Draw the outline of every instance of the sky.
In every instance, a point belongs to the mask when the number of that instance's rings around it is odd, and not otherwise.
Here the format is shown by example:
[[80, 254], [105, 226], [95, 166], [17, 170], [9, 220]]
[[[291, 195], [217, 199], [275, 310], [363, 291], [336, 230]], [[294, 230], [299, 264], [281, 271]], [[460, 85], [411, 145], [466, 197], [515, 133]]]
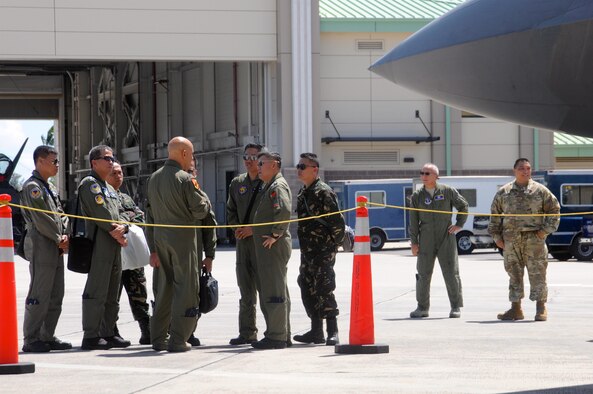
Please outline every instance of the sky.
[[33, 152], [37, 146], [42, 145], [41, 135], [45, 136], [47, 132], [54, 124], [54, 120], [37, 120], [33, 121], [13, 120], [0, 120], [0, 152], [12, 159], [15, 157], [26, 138], [30, 137], [17, 166], [15, 172], [22, 175], [25, 179], [29, 177], [34, 168], [33, 157]]

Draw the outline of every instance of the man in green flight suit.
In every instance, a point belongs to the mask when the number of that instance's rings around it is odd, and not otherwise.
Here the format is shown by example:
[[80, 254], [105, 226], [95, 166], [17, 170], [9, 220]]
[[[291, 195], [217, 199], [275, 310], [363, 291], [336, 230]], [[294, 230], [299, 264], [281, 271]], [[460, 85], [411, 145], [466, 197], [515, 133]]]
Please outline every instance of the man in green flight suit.
[[[118, 295], [118, 302], [120, 301], [122, 290], [125, 287], [133, 317], [138, 323], [141, 331], [140, 344], [150, 344], [150, 333], [149, 326], [150, 322], [149, 307], [147, 300], [146, 275], [145, 277], [144, 266], [139, 268], [123, 270]], [[115, 162], [112, 171], [109, 175], [106, 180], [115, 190], [118, 196], [120, 203], [119, 209], [122, 220], [133, 223], [144, 223], [145, 219], [144, 212], [137, 206], [129, 195], [120, 191], [124, 178], [122, 168], [120, 164]], [[119, 331], [116, 325], [114, 334], [119, 335]], [[148, 261], [142, 263], [148, 265]]]
[[59, 163], [57, 156], [58, 152], [53, 147], [43, 145], [36, 148], [33, 154], [35, 169], [32, 175], [24, 184], [21, 196], [22, 205], [54, 212], [50, 213], [28, 210], [23, 210], [27, 231], [25, 239], [21, 240], [25, 246], [25, 255], [30, 261], [31, 282], [25, 303], [25, 310], [23, 327], [24, 343], [22, 350], [26, 352], [47, 352], [51, 350], [67, 350], [72, 348], [71, 344], [57, 339], [54, 334], [62, 308], [64, 293], [64, 269], [63, 254], [68, 248], [68, 237], [66, 233], [68, 218], [57, 214], [63, 212], [59, 197], [55, 188], [48, 180], [58, 173]]
[[[460, 318], [460, 309], [463, 305], [461, 280], [459, 274], [459, 267], [455, 233], [461, 229], [467, 219], [467, 214], [457, 214], [455, 226], [451, 221], [451, 214], [444, 214], [432, 212], [423, 212], [412, 210], [410, 214], [410, 226], [411, 248], [413, 256], [418, 256], [417, 261], [416, 287], [417, 309], [410, 313], [410, 318], [421, 318], [429, 316], [430, 299], [430, 284], [435, 262], [437, 256], [443, 274], [451, 307], [449, 318]], [[438, 167], [430, 162], [423, 166], [420, 174], [423, 186], [411, 196], [411, 208], [451, 212], [454, 207], [461, 213], [468, 213], [468, 203], [455, 188], [437, 182], [439, 171]]]
[[[195, 271], [197, 264], [196, 228], [154, 227], [147, 227], [147, 239], [151, 253], [150, 264], [159, 273], [155, 275], [156, 285], [155, 306], [151, 323], [151, 340], [153, 349], [157, 351], [182, 352], [190, 350], [191, 346], [186, 343], [195, 328], [199, 304], [199, 282]], [[201, 195], [198, 183], [187, 171], [190, 167], [193, 154], [193, 143], [184, 137], [175, 137], [168, 143], [168, 159], [163, 166], [152, 174], [148, 184], [147, 222], [173, 226], [177, 225], [192, 226], [199, 220], [206, 218], [211, 208], [207, 200]], [[167, 333], [170, 329], [170, 336], [167, 341]]]
[[260, 300], [260, 304], [266, 323], [267, 328], [264, 334], [264, 338], [251, 344], [255, 349], [281, 349], [287, 347], [290, 337], [290, 298], [287, 285], [287, 264], [290, 258], [292, 246], [288, 223], [277, 223], [290, 220], [292, 197], [290, 189], [281, 172], [281, 157], [278, 153], [263, 152], [258, 155], [259, 178], [265, 183], [261, 193], [262, 195], [254, 216], [254, 224], [263, 223], [271, 223], [263, 226], [253, 226], [253, 235], [255, 247]]
[[[84, 334], [81, 349], [85, 350], [104, 349], [130, 346], [130, 342], [115, 334], [114, 330], [119, 310], [118, 296], [121, 277], [121, 247], [127, 245], [125, 234], [127, 230], [127, 226], [110, 222], [86, 220], [86, 233], [94, 238], [94, 243], [91, 266], [83, 293], [82, 317]], [[78, 190], [82, 211], [86, 216], [115, 222], [121, 220], [119, 214], [119, 198], [111, 185], [107, 184], [105, 180], [112, 171], [115, 160], [112, 149], [104, 144], [92, 148], [89, 154], [89, 159], [91, 167], [91, 174], [83, 179], [80, 184]]]
[[229, 196], [227, 202], [227, 224], [240, 226], [233, 231], [237, 241], [236, 246], [236, 271], [237, 283], [240, 291], [239, 310], [239, 336], [230, 340], [231, 345], [251, 344], [257, 340], [256, 314], [257, 292], [257, 280], [255, 247], [253, 235], [253, 228], [247, 224], [253, 223], [253, 217], [261, 195], [260, 191], [262, 183], [258, 176], [257, 156], [264, 148], [258, 144], [250, 143], [245, 146], [243, 156], [244, 165], [247, 171], [232, 180], [229, 187]]

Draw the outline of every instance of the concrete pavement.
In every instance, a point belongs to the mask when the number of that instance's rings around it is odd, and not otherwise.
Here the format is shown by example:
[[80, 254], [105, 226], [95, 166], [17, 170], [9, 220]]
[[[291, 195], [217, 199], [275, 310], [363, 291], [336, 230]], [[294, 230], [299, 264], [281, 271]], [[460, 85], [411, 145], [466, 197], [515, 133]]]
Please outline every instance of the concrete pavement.
[[[535, 302], [524, 301], [526, 320], [519, 322], [498, 322], [495, 315], [509, 307], [507, 296], [508, 282], [500, 254], [480, 252], [460, 257], [465, 304], [461, 319], [448, 319], [449, 307], [440, 269], [436, 267], [433, 277], [430, 318], [420, 320], [409, 320], [409, 312], [415, 308], [414, 278], [415, 260], [406, 248], [392, 248], [395, 244], [387, 244], [387, 250], [372, 254], [373, 284], [376, 342], [388, 344], [391, 352], [377, 355], [336, 355], [333, 347], [296, 345], [286, 350], [255, 351], [249, 346], [233, 347], [228, 345], [229, 339], [237, 335], [238, 290], [236, 286], [233, 248], [217, 251], [214, 273], [220, 284], [220, 302], [218, 308], [200, 320], [196, 334], [204, 345], [184, 354], [156, 353], [148, 346], [138, 345], [139, 331], [126, 302], [122, 302], [119, 327], [124, 337], [133, 341], [133, 346], [126, 349], [84, 352], [78, 349], [82, 338], [81, 323], [81, 295], [86, 276], [67, 272], [64, 306], [57, 333], [60, 338], [72, 342], [75, 350], [42, 354], [20, 354], [20, 360], [36, 363], [36, 373], [23, 375], [0, 375], [0, 393], [67, 393], [249, 392], [458, 392], [462, 393], [541, 391], [558, 392], [593, 392], [593, 263], [551, 261], [548, 271], [549, 293], [549, 322], [534, 322]], [[341, 343], [348, 343], [352, 253], [339, 253], [336, 266], [338, 286], [336, 293], [341, 311], [339, 323]], [[292, 334], [305, 332], [309, 327], [296, 281], [300, 256], [298, 250], [294, 250], [289, 267], [289, 282], [292, 299]], [[22, 326], [24, 304], [28, 283], [28, 263], [17, 258], [16, 267], [19, 325]], [[262, 315], [258, 313], [258, 325], [262, 333], [265, 329]], [[23, 345], [20, 332], [19, 348]]]

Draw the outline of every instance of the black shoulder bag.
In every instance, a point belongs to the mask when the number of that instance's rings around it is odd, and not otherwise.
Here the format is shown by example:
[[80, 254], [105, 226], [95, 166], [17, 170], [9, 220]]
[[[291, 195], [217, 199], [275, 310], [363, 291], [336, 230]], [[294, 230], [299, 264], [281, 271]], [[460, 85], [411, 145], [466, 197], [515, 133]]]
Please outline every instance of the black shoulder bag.
[[219, 295], [218, 288], [218, 281], [213, 277], [211, 273], [207, 272], [205, 266], [202, 270], [201, 275], [199, 279], [199, 287], [200, 285], [199, 294], [199, 313], [204, 314], [209, 312], [213, 310], [217, 307]]
[[[90, 271], [93, 249], [97, 231], [97, 226], [95, 229], [92, 239], [88, 238], [86, 232], [86, 228], [83, 221], [83, 229], [79, 230], [77, 226], [78, 222], [78, 218], [74, 218], [72, 222], [72, 231], [69, 240], [69, 246], [67, 268], [71, 271], [79, 273], [89, 273]], [[76, 206], [76, 215], [80, 215], [80, 190], [78, 194]]]

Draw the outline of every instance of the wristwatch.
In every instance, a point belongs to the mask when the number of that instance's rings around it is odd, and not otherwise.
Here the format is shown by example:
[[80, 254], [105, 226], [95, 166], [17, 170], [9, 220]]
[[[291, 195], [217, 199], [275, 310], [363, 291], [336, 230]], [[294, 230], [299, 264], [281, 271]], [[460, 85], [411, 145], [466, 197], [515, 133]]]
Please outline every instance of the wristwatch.
[[271, 237], [275, 239], [279, 239], [281, 236], [281, 235], [273, 233], [272, 233]]

